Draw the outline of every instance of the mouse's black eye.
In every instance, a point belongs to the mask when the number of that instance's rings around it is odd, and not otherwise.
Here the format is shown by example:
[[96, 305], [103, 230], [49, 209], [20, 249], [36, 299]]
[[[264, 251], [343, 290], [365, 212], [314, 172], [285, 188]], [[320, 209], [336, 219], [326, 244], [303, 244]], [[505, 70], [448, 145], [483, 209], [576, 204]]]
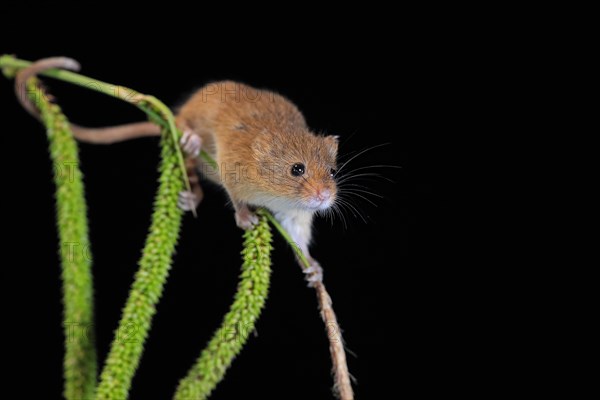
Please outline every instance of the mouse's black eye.
[[305, 172], [305, 168], [304, 164], [300, 163], [297, 163], [293, 165], [291, 169], [291, 173], [292, 175], [297, 177], [303, 175]]
[[335, 177], [335, 176], [337, 172], [335, 169], [331, 168], [330, 171], [330, 175], [331, 177]]

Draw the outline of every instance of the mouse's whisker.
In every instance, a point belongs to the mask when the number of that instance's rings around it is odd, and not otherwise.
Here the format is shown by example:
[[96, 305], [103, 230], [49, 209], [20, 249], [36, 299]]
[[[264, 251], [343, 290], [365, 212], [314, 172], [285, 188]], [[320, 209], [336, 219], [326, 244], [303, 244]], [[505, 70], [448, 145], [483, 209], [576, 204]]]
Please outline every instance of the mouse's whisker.
[[352, 182], [346, 182], [341, 185], [338, 185], [338, 188], [344, 189], [347, 187], [356, 187], [361, 188], [365, 190], [371, 190], [371, 187], [361, 184]]
[[[356, 191], [375, 196], [376, 197], [383, 199], [385, 197], [369, 190], [369, 188], [363, 185], [356, 184], [352, 183], [347, 183], [338, 189], [340, 190], [338, 191], [349, 191], [348, 188], [350, 186], [352, 191]], [[357, 189], [357, 188], [361, 188], [362, 189]]]
[[339, 217], [343, 224], [345, 230], [347, 230], [347, 223], [345, 217], [341, 208], [340, 204], [336, 202], [336, 203], [333, 204], [332, 209], [335, 215], [339, 216]]
[[[400, 169], [404, 168], [402, 166], [390, 165], [368, 165], [370, 166], [365, 166], [352, 169], [348, 171], [348, 170], [344, 172], [344, 176], [353, 174], [358, 171], [369, 169], [382, 168]], [[339, 173], [338, 172], [340, 171], [336, 172], [336, 178]]]
[[378, 205], [371, 200], [367, 198], [367, 197], [357, 193], [349, 191], [347, 191], [343, 192], [349, 195], [356, 196], [363, 199], [371, 204], [376, 207], [378, 207]]
[[344, 162], [337, 172], [341, 172], [345, 166], [353, 160], [371, 150], [387, 145], [391, 144], [388, 142], [389, 143], [385, 143], [373, 146], [361, 151], [357, 154], [352, 157], [348, 160]]
[[344, 229], [347, 230], [348, 228], [348, 226], [344, 212], [341, 207], [340, 205], [336, 205], [336, 211], [343, 222]]
[[351, 194], [347, 193], [342, 193], [340, 197], [341, 199], [342, 200], [346, 202], [348, 206], [349, 206], [358, 214], [362, 214], [359, 210], [359, 208], [357, 204]]
[[379, 198], [379, 199], [383, 199], [384, 197], [371, 191], [367, 190], [360, 189], [352, 187], [353, 188], [348, 188], [344, 187], [346, 188], [341, 188], [340, 191], [342, 193], [361, 193]]
[[338, 185], [348, 181], [361, 177], [370, 177], [379, 178], [387, 181], [392, 183], [396, 183], [393, 180], [381, 175], [382, 174], [372, 173], [360, 173], [362, 174], [351, 175], [347, 175], [338, 181]]
[[333, 229], [334, 226], [335, 218], [336, 217], [335, 212], [335, 204], [328, 210], [328, 214], [330, 219], [330, 225]]
[[348, 209], [355, 217], [357, 216], [361, 218], [366, 224], [368, 222], [367, 221], [364, 217], [352, 203], [348, 199], [341, 196], [337, 198], [339, 199], [339, 204], [343, 207]]

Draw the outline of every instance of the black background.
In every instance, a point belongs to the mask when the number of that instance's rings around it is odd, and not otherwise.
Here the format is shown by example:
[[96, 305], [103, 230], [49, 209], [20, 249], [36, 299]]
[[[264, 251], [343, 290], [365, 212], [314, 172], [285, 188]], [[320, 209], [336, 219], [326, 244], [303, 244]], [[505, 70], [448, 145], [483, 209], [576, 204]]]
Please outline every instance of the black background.
[[[160, 33], [169, 40], [140, 42], [141, 33], [132, 27], [115, 35], [99, 35], [82, 45], [70, 44], [74, 31], [51, 32], [47, 41], [41, 39], [5, 41], [0, 51], [31, 60], [60, 54], [78, 59], [85, 75], [155, 95], [169, 105], [180, 103], [188, 93], [212, 80], [231, 79], [281, 92], [298, 105], [315, 131], [341, 136], [341, 158], [383, 143], [351, 163], [355, 168], [383, 163], [403, 168], [374, 170], [394, 182], [373, 180], [366, 183], [383, 199], [372, 198], [377, 207], [359, 199], [355, 203], [368, 222], [347, 213], [347, 227], [338, 219], [333, 226], [323, 220], [316, 221], [313, 254], [325, 268], [324, 280], [331, 295], [349, 349], [357, 356], [348, 355], [350, 369], [357, 380], [357, 399], [377, 398], [374, 393], [389, 386], [416, 387], [424, 394], [445, 383], [439, 372], [450, 365], [448, 354], [456, 351], [450, 344], [455, 301], [450, 294], [451, 272], [435, 261], [445, 251], [436, 244], [447, 228], [442, 221], [449, 211], [446, 200], [449, 177], [446, 154], [448, 141], [440, 130], [449, 114], [443, 103], [452, 100], [448, 88], [452, 70], [451, 45], [440, 40], [416, 44], [409, 34], [397, 40], [392, 28], [367, 34], [356, 26], [347, 26], [345, 31], [327, 30], [316, 40], [303, 39], [282, 45], [268, 39], [281, 33], [274, 27], [263, 36], [246, 30], [234, 33], [234, 40], [209, 35], [211, 40], [196, 39], [194, 28], [181, 33]], [[8, 378], [12, 385], [26, 388], [27, 398], [60, 398], [62, 387], [61, 283], [55, 224], [52, 171], [43, 127], [17, 105], [10, 81], [1, 77], [3, 173], [3, 230], [8, 233], [2, 247], [13, 259], [1, 268], [5, 325], [1, 332], [7, 351], [2, 360], [12, 366]], [[198, 211], [198, 219], [186, 214], [173, 266], [132, 388], [131, 399], [168, 398], [220, 323], [232, 300], [240, 264], [241, 232], [236, 226], [225, 196], [217, 187], [205, 185], [205, 199]], [[80, 145], [81, 168], [84, 174], [94, 265], [97, 346], [101, 363], [107, 353], [148, 231], [157, 176], [158, 140], [148, 138], [109, 146]], [[314, 290], [307, 288], [286, 244], [275, 234], [271, 293], [257, 325], [257, 337], [252, 336], [211, 398], [218, 399], [263, 398], [331, 398], [330, 362], [326, 334], [318, 313]], [[72, 121], [83, 125], [100, 126], [142, 120], [143, 114], [127, 103], [46, 78], [49, 88]], [[31, 373], [39, 376], [35, 385], [28, 384]]]

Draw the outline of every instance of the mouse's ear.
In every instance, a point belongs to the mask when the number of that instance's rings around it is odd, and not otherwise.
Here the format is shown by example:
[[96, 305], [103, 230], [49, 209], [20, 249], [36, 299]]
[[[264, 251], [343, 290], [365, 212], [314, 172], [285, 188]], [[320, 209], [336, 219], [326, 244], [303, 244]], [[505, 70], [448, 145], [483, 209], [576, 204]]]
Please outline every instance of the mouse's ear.
[[337, 154], [339, 141], [339, 136], [335, 135], [329, 135], [324, 138], [325, 142], [333, 149], [336, 154]]

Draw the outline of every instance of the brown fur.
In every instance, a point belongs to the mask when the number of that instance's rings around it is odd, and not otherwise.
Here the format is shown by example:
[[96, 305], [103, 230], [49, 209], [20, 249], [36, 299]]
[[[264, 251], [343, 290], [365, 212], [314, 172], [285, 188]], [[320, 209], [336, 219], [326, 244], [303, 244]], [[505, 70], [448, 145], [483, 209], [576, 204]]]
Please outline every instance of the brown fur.
[[[220, 170], [216, 171], [202, 163], [202, 170], [208, 178], [223, 185], [235, 202], [263, 205], [260, 199], [270, 196], [285, 199], [301, 208], [304, 200], [311, 198], [317, 190], [328, 189], [335, 197], [336, 185], [329, 172], [336, 166], [337, 141], [335, 137], [318, 136], [310, 132], [302, 115], [296, 106], [282, 96], [268, 91], [258, 90], [236, 82], [227, 81], [209, 84], [198, 91], [183, 105], [176, 118], [177, 124], [182, 130], [189, 130], [201, 136], [204, 149], [216, 160]], [[306, 165], [306, 171], [303, 177], [292, 176], [290, 172], [295, 162]]]

